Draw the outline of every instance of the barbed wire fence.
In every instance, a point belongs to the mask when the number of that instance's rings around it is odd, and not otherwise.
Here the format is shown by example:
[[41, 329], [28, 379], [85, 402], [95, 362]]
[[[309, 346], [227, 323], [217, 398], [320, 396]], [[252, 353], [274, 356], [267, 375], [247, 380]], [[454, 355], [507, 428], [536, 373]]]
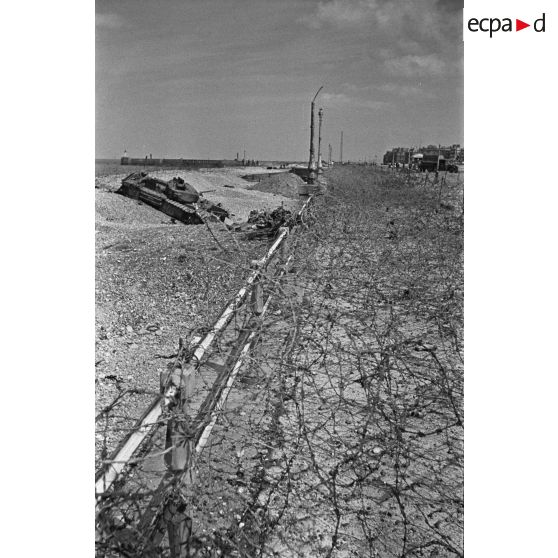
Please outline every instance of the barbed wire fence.
[[[463, 184], [455, 177], [381, 172], [369, 167], [342, 167], [328, 171], [326, 191], [312, 198], [290, 231], [283, 229], [284, 242], [269, 242], [275, 256], [267, 261], [236, 258], [249, 283], [244, 295], [230, 302], [222, 330], [214, 318], [191, 338], [184, 340], [161, 382], [161, 394], [154, 397], [147, 423], [129, 428], [128, 438], [138, 438], [133, 454], [120, 461], [105, 454], [97, 479], [97, 556], [378, 556], [463, 556]], [[118, 413], [120, 398], [100, 412], [98, 426], [106, 436]]]

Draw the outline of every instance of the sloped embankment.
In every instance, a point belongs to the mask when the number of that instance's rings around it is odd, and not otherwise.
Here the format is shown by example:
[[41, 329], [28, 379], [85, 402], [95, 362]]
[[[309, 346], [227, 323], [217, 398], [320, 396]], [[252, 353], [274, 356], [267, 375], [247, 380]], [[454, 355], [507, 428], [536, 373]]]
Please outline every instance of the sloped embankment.
[[281, 195], [286, 197], [298, 199], [300, 194], [299, 188], [306, 183], [298, 176], [292, 173], [278, 173], [262, 180], [253, 185], [247, 187], [248, 190], [256, 190], [263, 192]]

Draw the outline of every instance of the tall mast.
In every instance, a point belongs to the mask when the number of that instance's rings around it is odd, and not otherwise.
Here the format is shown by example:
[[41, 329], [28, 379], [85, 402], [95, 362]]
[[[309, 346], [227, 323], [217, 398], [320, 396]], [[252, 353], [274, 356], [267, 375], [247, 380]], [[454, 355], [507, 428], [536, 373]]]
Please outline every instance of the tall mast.
[[319, 123], [318, 138], [318, 160], [317, 165], [318, 173], [322, 173], [323, 171], [321, 151], [321, 135], [323, 116], [323, 108], [320, 108], [318, 112]]
[[324, 86], [321, 86], [316, 93], [311, 103], [311, 111], [310, 134], [310, 152], [308, 168], [309, 181], [310, 185], [314, 183], [316, 166], [315, 167], [314, 146], [314, 112], [315, 100], [321, 90]]

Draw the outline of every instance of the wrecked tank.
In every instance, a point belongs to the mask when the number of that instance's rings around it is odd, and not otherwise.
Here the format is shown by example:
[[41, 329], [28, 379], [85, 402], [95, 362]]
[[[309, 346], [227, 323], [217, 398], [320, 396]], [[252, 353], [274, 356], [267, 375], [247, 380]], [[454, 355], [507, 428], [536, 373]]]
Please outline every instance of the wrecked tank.
[[122, 181], [121, 187], [115, 192], [130, 198], [141, 201], [159, 210], [173, 218], [186, 224], [200, 224], [204, 222], [202, 215], [206, 212], [216, 217], [227, 225], [230, 220], [229, 212], [219, 204], [215, 204], [203, 197], [203, 192], [199, 192], [192, 186], [179, 177], [174, 177], [171, 181], [166, 181], [150, 176], [145, 172], [134, 172], [125, 177]]

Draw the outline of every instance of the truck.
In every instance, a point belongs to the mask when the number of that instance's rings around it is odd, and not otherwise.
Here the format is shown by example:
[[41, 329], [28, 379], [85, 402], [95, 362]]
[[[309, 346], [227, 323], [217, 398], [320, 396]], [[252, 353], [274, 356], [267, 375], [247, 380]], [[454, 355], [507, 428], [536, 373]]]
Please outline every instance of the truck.
[[421, 160], [420, 158], [418, 165], [421, 172], [429, 171], [430, 172], [435, 172], [436, 170], [443, 171], [447, 170], [446, 167], [446, 163], [445, 159], [443, 155], [439, 155], [437, 151], [435, 152], [425, 152]]

